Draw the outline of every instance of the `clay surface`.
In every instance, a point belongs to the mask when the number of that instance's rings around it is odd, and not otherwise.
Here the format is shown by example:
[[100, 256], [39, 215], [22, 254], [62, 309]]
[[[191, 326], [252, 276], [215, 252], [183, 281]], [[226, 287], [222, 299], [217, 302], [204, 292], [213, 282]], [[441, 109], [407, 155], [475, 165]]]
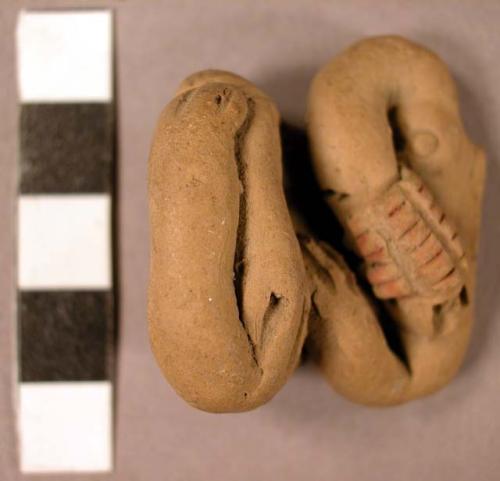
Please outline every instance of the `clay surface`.
[[225, 72], [207, 71], [193, 75], [183, 82], [176, 97], [161, 114], [151, 153], [149, 180], [152, 236], [151, 273], [149, 295], [149, 321], [152, 346], [162, 371], [179, 394], [195, 407], [213, 412], [249, 410], [265, 402], [280, 389], [297, 365], [306, 333], [310, 299], [304, 290], [305, 274], [300, 251], [287, 208], [282, 187], [281, 156], [278, 113], [272, 101], [243, 78]]
[[195, 407], [213, 412], [244, 411], [265, 403], [281, 388], [298, 364], [304, 341], [334, 389], [356, 402], [374, 405], [397, 404], [433, 392], [451, 379], [463, 361], [472, 323], [477, 243], [485, 160], [481, 150], [467, 139], [461, 122], [454, 84], [443, 62], [432, 53], [399, 37], [380, 37], [361, 41], [334, 59], [319, 72], [311, 85], [307, 118], [313, 166], [324, 197], [344, 228], [346, 250], [354, 250], [362, 267], [349, 264], [332, 247], [314, 237], [297, 215], [293, 226], [283, 193], [279, 117], [274, 103], [247, 80], [225, 71], [203, 71], [183, 81], [175, 98], [161, 114], [150, 155], [149, 187], [152, 242], [148, 316], [152, 349], [165, 376], [181, 396]]
[[[352, 278], [347, 266], [335, 261], [328, 249], [316, 244], [308, 248], [314, 260], [310, 269], [318, 287], [313, 298], [315, 317], [311, 344], [320, 365], [333, 386], [352, 400], [370, 404], [388, 404], [401, 402], [430, 393], [447, 383], [459, 369], [467, 346], [473, 318], [474, 290], [480, 211], [485, 165], [483, 152], [468, 140], [461, 121], [454, 83], [444, 63], [433, 53], [400, 37], [379, 37], [361, 41], [337, 57], [317, 74], [311, 87], [308, 106], [308, 131], [315, 171], [327, 201], [345, 228], [346, 241], [364, 260], [364, 268], [357, 279], [367, 279], [373, 288], [367, 291], [344, 279]], [[401, 345], [400, 353], [390, 347], [380, 328], [381, 317], [387, 317]], [[317, 264], [333, 279], [329, 288], [320, 280]]]

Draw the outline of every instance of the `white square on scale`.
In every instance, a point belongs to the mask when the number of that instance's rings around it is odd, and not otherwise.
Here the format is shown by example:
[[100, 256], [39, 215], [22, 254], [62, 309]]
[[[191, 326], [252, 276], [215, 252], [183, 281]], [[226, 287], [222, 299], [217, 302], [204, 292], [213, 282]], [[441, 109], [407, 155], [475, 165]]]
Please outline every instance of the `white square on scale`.
[[97, 382], [40, 382], [20, 384], [18, 422], [20, 458], [20, 467], [22, 472], [29, 473], [86, 471], [90, 472], [109, 471], [112, 466], [112, 385], [107, 380]]
[[19, 15], [17, 30], [18, 83], [21, 102], [107, 102], [112, 100], [112, 22], [111, 12], [106, 10], [93, 11], [24, 11]]
[[86, 194], [70, 195], [23, 195], [19, 196], [18, 213], [18, 287], [24, 290], [51, 289], [109, 289], [112, 283], [111, 268], [111, 197], [106, 194]]

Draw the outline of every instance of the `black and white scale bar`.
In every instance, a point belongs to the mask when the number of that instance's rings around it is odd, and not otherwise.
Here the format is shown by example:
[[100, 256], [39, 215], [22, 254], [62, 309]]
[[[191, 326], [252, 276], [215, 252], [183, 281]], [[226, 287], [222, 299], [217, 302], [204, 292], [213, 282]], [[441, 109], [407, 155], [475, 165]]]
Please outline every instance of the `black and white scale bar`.
[[108, 10], [24, 11], [19, 16], [17, 33], [18, 77], [20, 105], [19, 140], [18, 257], [18, 424], [20, 469], [28, 473], [109, 471], [112, 467], [112, 386], [114, 306], [112, 252], [113, 173], [114, 167], [114, 114], [112, 90], [112, 15]]
[[21, 194], [98, 193], [107, 193], [112, 190], [113, 154], [114, 135], [113, 128], [113, 105], [108, 103], [25, 103], [21, 105], [20, 120], [21, 141], [20, 190]]

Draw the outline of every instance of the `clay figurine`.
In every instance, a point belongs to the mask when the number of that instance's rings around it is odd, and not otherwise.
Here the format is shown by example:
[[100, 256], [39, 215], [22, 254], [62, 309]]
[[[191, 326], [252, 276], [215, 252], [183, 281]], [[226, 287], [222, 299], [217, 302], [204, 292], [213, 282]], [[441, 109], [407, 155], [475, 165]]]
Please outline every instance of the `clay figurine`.
[[[273, 101], [250, 82], [230, 72], [208, 70], [189, 76], [160, 116], [150, 155], [149, 198], [152, 239], [148, 315], [152, 348], [162, 372], [181, 397], [194, 407], [213, 412], [245, 411], [262, 405], [275, 395], [297, 367], [305, 344], [334, 389], [355, 402], [372, 405], [398, 404], [434, 392], [452, 379], [462, 363], [472, 327], [477, 246], [485, 164], [483, 151], [468, 140], [460, 116], [455, 85], [444, 63], [431, 51], [399, 37], [375, 37], [356, 43], [321, 69], [312, 82], [308, 101], [307, 126], [312, 164], [320, 190], [344, 230], [345, 250], [355, 252], [362, 269], [355, 269], [346, 262], [341, 253], [312, 234], [291, 215], [284, 196], [279, 114]], [[401, 344], [399, 350], [392, 346], [381, 320], [387, 316]]]

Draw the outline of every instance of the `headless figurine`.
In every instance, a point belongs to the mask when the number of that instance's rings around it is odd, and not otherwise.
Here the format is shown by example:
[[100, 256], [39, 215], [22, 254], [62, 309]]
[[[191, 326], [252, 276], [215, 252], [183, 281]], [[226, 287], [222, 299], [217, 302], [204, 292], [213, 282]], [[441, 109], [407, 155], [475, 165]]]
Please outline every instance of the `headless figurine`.
[[[160, 368], [175, 390], [191, 405], [210, 412], [246, 411], [262, 405], [276, 394], [296, 368], [305, 343], [333, 388], [353, 401], [371, 405], [398, 404], [434, 392], [451, 380], [461, 365], [472, 327], [477, 245], [485, 164], [483, 152], [468, 140], [461, 121], [455, 87], [445, 65], [435, 54], [400, 37], [380, 37], [360, 41], [325, 66], [314, 78], [309, 94], [307, 126], [314, 172], [325, 199], [344, 230], [345, 249], [354, 251], [363, 268], [353, 271], [333, 247], [316, 238], [288, 209], [283, 190], [279, 116], [274, 102], [250, 82], [226, 71], [203, 71], [188, 77], [160, 116], [150, 155], [149, 187], [152, 242], [148, 316], [152, 348]], [[380, 324], [383, 311], [401, 340], [402, 352], [395, 352]]]

